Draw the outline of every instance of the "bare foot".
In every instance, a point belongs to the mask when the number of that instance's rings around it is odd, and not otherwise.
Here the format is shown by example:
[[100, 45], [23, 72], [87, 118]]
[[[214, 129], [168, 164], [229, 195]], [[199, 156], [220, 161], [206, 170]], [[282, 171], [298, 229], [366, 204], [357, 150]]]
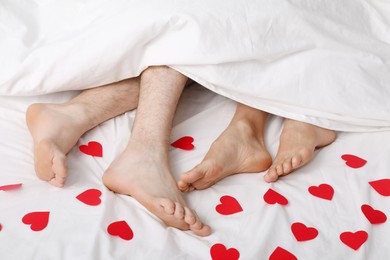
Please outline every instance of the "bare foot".
[[266, 170], [271, 165], [272, 159], [264, 144], [263, 137], [245, 120], [240, 120], [232, 123], [226, 129], [217, 139], [212, 145], [202, 162], [191, 170], [181, 175], [178, 186], [181, 191], [191, 191], [195, 189], [205, 189], [213, 185], [217, 182], [226, 177], [238, 173], [257, 173]]
[[103, 175], [103, 182], [108, 188], [116, 193], [130, 195], [152, 213], [158, 217], [167, 225], [183, 230], [190, 230], [200, 236], [208, 236], [211, 232], [210, 227], [202, 223], [194, 211], [188, 208], [179, 191], [169, 169], [168, 160], [167, 156], [158, 149], [146, 149], [143, 145], [139, 145], [132, 142], [129, 146], [109, 167]]
[[67, 170], [66, 155], [77, 142], [81, 135], [86, 131], [88, 127], [74, 116], [74, 112], [79, 114], [81, 119], [80, 110], [74, 106], [70, 106], [51, 104], [33, 104], [28, 109], [26, 115], [26, 119], [29, 130], [33, 138], [34, 144], [34, 150], [35, 170], [38, 177], [43, 180], [48, 181], [55, 186], [60, 187], [64, 185], [67, 175]]
[[284, 126], [280, 139], [280, 143], [278, 151], [274, 161], [264, 178], [265, 182], [274, 182], [281, 176], [286, 175], [308, 163], [313, 158], [315, 149], [320, 148], [332, 143], [336, 137], [335, 131], [322, 128], [309, 124], [289, 119], [285, 119]]

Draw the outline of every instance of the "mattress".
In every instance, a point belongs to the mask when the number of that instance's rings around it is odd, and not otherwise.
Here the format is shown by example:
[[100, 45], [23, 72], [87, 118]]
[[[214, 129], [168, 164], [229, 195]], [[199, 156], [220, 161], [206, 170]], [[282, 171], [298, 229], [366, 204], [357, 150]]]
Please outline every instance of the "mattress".
[[[186, 201], [212, 229], [211, 236], [199, 237], [190, 232], [168, 227], [130, 196], [115, 194], [104, 186], [100, 177], [113, 159], [118, 156], [127, 144], [136, 111], [129, 112], [106, 122], [82, 136], [68, 156], [69, 177], [64, 188], [57, 188], [37, 178], [34, 172], [32, 140], [25, 124], [25, 110], [29, 104], [37, 102], [64, 102], [78, 93], [73, 91], [30, 97], [0, 97], [0, 159], [2, 171], [0, 175], [0, 255], [3, 260], [26, 259], [229, 259], [388, 259], [390, 255], [390, 246], [387, 240], [390, 233], [390, 225], [387, 217], [390, 213], [390, 164], [389, 131], [363, 133], [340, 132], [334, 143], [317, 151], [312, 162], [274, 183], [266, 183], [263, 179], [264, 173], [240, 174], [227, 177], [208, 189], [183, 194]], [[180, 101], [171, 138], [172, 143], [185, 136], [192, 136], [194, 149], [186, 150], [171, 146], [169, 154], [173, 173], [176, 178], [200, 162], [212, 143], [228, 124], [235, 110], [236, 103], [195, 83], [186, 89]], [[267, 124], [265, 137], [266, 145], [273, 156], [276, 152], [283, 120], [277, 116], [272, 116]], [[91, 142], [99, 142], [102, 147], [102, 155], [89, 155], [79, 148]]]

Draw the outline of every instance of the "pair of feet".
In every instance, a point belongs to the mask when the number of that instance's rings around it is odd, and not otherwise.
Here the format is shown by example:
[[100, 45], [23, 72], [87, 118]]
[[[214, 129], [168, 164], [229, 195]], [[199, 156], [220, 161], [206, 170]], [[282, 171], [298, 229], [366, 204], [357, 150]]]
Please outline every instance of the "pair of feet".
[[[190, 230], [200, 236], [208, 236], [211, 232], [210, 227], [204, 224], [193, 210], [189, 208], [184, 200], [170, 171], [168, 160], [168, 152], [167, 147], [158, 147], [154, 145], [150, 147], [132, 140], [122, 154], [116, 159], [112, 163], [103, 175], [103, 183], [111, 190], [118, 193], [130, 195], [151, 212], [162, 220], [166, 225], [178, 228], [182, 230]], [[57, 187], [64, 187], [68, 173], [67, 166], [67, 154], [78, 141], [81, 136], [96, 125], [93, 119], [88, 116], [82, 105], [75, 103], [65, 104], [34, 104], [29, 107], [26, 114], [26, 121], [34, 143], [34, 156], [35, 170], [38, 177]]]
[[[206, 236], [211, 233], [211, 229], [201, 221], [194, 211], [188, 207], [180, 192], [208, 188], [220, 180], [235, 173], [246, 172], [260, 172], [269, 169], [264, 178], [268, 182], [276, 181], [279, 176], [288, 174], [307, 163], [313, 156], [315, 149], [329, 144], [335, 140], [335, 132], [292, 120], [286, 120], [280, 140], [280, 147], [273, 163], [262, 139], [257, 138], [253, 128], [244, 119], [231, 124], [213, 144], [202, 162], [193, 169], [181, 176], [177, 184], [169, 169], [167, 147], [149, 147], [132, 139], [125, 150], [109, 167], [103, 175], [103, 183], [111, 190], [118, 193], [130, 195], [169, 226], [192, 231], [199, 236]], [[77, 119], [73, 115], [83, 113], [76, 105], [33, 104], [27, 111], [26, 120], [34, 142], [35, 169], [38, 177], [58, 187], [63, 187], [67, 176], [66, 155], [72, 148], [83, 134], [90, 129], [93, 123], [80, 115]]]
[[268, 170], [264, 177], [265, 182], [275, 182], [279, 177], [287, 175], [306, 164], [313, 158], [315, 149], [325, 146], [333, 142], [336, 137], [335, 131], [325, 129], [309, 124], [285, 118], [283, 130], [280, 137], [279, 149], [274, 160], [273, 160], [264, 143], [264, 140], [256, 134], [256, 130], [250, 123], [245, 120], [240, 120], [228, 126], [228, 127], [211, 146], [208, 152], [202, 162], [191, 170], [181, 175], [178, 185], [179, 189], [184, 192], [192, 191], [196, 189], [206, 189], [225, 177], [238, 173], [256, 173]]

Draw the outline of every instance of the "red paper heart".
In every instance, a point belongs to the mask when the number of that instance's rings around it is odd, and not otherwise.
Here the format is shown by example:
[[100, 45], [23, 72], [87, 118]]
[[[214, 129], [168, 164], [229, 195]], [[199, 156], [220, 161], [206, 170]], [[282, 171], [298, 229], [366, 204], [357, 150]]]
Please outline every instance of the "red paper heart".
[[102, 193], [100, 190], [96, 189], [89, 189], [85, 191], [79, 194], [79, 195], [75, 197], [82, 202], [88, 205], [93, 206], [99, 205], [101, 202], [101, 201], [100, 197]]
[[184, 136], [177, 140], [172, 143], [171, 142], [171, 146], [184, 150], [190, 150], [194, 149], [194, 145], [193, 144], [194, 138], [190, 136]]
[[340, 157], [345, 161], [345, 164], [352, 168], [360, 168], [364, 166], [367, 162], [367, 161], [357, 156], [349, 154], [345, 154]]
[[216, 207], [216, 211], [221, 214], [224, 215], [229, 215], [237, 213], [243, 211], [243, 210], [240, 204], [235, 198], [231, 196], [225, 195], [226, 196], [222, 196], [220, 199], [221, 204], [217, 205]]
[[220, 243], [213, 245], [210, 250], [210, 253], [212, 260], [238, 260], [240, 255], [238, 250], [234, 248], [225, 249], [227, 248], [222, 244], [218, 244]]
[[297, 257], [293, 254], [286, 250], [278, 246], [273, 252], [270, 256], [269, 259], [270, 260], [297, 260]]
[[317, 237], [318, 233], [318, 230], [312, 227], [308, 227], [304, 224], [299, 222], [296, 222], [291, 225], [291, 230], [297, 241], [304, 241], [311, 240]]
[[0, 232], [2, 229], [2, 225], [0, 223]]
[[93, 141], [92, 141], [87, 144], [89, 145], [80, 145], [79, 150], [85, 154], [98, 157], [102, 157], [103, 155], [103, 151], [102, 146], [99, 142]]
[[8, 191], [20, 188], [22, 185], [22, 183], [18, 183], [20, 184], [12, 184], [8, 185], [0, 186], [0, 190], [7, 191]]
[[361, 206], [361, 209], [363, 213], [372, 225], [373, 224], [378, 224], [386, 222], [387, 218], [387, 216], [381, 211], [373, 209], [370, 205], [365, 204]]
[[270, 188], [264, 195], [263, 198], [266, 203], [270, 204], [274, 205], [273, 204], [277, 203], [281, 205], [286, 205], [288, 204], [288, 200], [282, 195]]
[[380, 195], [385, 196], [390, 196], [390, 179], [382, 179], [374, 181], [369, 182], [369, 183]]
[[354, 233], [352, 232], [343, 232], [340, 236], [340, 240], [346, 245], [355, 250], [357, 250], [359, 249], [361, 245], [365, 243], [368, 237], [368, 236], [367, 232], [363, 231], [358, 231]]
[[308, 188], [309, 193], [317, 197], [328, 200], [332, 200], [334, 194], [334, 190], [333, 187], [327, 184], [321, 184], [317, 187], [318, 186], [312, 186]]
[[123, 239], [124, 240], [131, 240], [133, 237], [133, 232], [129, 225], [128, 226], [127, 222], [122, 220], [123, 221], [119, 221], [111, 223], [107, 228], [107, 232], [111, 235], [113, 236], [117, 236]]
[[27, 214], [22, 218], [22, 222], [27, 225], [30, 225], [31, 230], [36, 231], [40, 231], [46, 228], [48, 224], [50, 212], [32, 212]]

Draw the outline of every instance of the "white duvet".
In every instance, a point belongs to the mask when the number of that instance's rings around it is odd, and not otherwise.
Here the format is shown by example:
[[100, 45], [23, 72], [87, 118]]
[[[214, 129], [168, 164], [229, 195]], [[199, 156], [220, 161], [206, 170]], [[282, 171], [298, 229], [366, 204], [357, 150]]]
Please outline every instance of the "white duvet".
[[139, 75], [147, 66], [164, 64], [173, 67], [215, 92], [238, 101], [281, 116], [293, 118], [336, 130], [355, 131], [390, 130], [390, 11], [390, 0], [346, 0], [340, 1], [318, 0], [197, 0], [147, 0], [143, 1], [127, 0], [1, 0], [0, 7], [0, 95], [36, 95], [69, 90], [81, 90]]

